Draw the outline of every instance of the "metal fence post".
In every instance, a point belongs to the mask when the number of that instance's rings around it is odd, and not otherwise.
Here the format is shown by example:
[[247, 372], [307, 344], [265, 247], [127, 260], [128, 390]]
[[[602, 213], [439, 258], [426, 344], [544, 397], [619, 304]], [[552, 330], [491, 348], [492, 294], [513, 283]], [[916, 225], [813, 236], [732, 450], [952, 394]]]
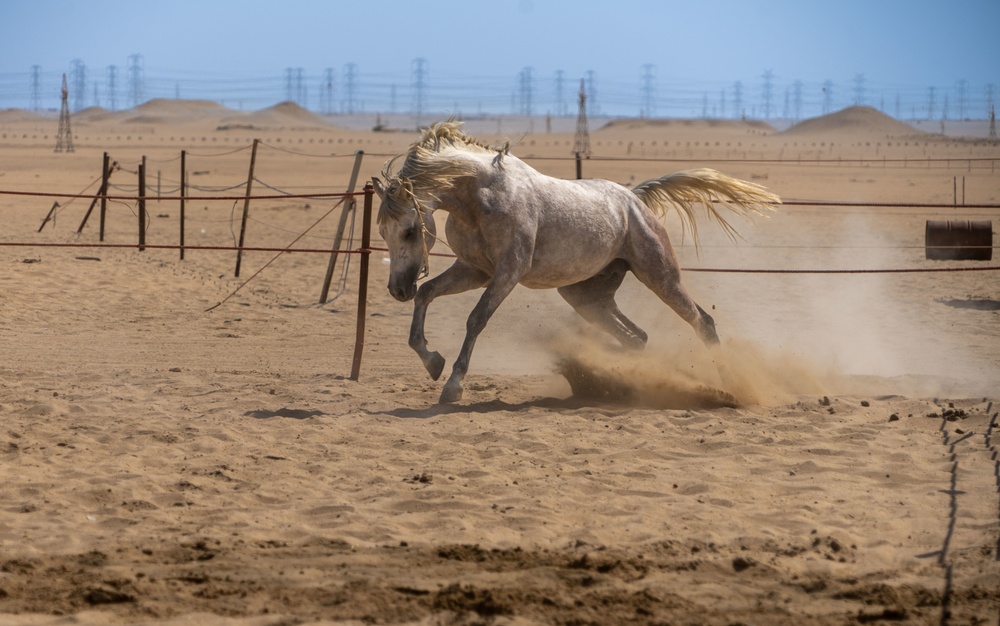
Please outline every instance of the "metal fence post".
[[357, 323], [356, 339], [350, 380], [358, 381], [359, 377], [365, 338], [368, 276], [370, 253], [370, 239], [372, 204], [372, 200], [374, 193], [374, 188], [370, 182], [364, 186], [364, 201], [361, 248], [360, 272], [358, 292]]

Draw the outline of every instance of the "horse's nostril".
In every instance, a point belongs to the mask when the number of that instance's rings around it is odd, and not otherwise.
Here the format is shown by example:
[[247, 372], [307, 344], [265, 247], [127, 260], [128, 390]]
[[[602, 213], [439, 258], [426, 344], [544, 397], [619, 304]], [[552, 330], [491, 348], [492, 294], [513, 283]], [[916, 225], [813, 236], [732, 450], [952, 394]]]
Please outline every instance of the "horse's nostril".
[[414, 290], [405, 288], [407, 287], [405, 286], [394, 285], [389, 285], [388, 289], [393, 298], [399, 301], [405, 302], [412, 299]]

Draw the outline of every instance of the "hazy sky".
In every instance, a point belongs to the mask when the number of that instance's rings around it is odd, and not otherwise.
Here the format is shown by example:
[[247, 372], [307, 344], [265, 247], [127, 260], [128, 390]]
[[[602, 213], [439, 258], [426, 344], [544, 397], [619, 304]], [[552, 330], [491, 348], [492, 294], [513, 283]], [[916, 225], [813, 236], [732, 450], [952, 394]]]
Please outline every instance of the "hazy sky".
[[108, 65], [117, 65], [122, 86], [129, 55], [142, 54], [151, 96], [205, 96], [210, 82], [232, 99], [253, 87], [252, 78], [271, 77], [271, 90], [281, 90], [286, 68], [299, 68], [318, 84], [326, 68], [333, 68], [342, 84], [346, 65], [352, 63], [362, 84], [399, 85], [400, 96], [415, 83], [414, 59], [424, 58], [429, 93], [468, 88], [483, 98], [511, 99], [518, 88], [518, 75], [528, 66], [539, 98], [559, 69], [574, 92], [588, 71], [596, 72], [598, 93], [608, 107], [640, 98], [643, 66], [650, 63], [657, 99], [679, 92], [700, 100], [742, 81], [748, 98], [760, 89], [765, 71], [770, 70], [777, 94], [797, 80], [813, 91], [826, 80], [834, 82], [843, 99], [860, 84], [871, 99], [891, 91], [923, 95], [932, 85], [945, 94], [964, 80], [970, 101], [983, 102], [987, 83], [1000, 84], [1000, 0], [512, 0], [330, 0], [151, 0], [140, 2], [93, 0], [3, 0], [0, 4], [0, 107], [26, 106], [27, 77], [32, 65], [39, 66], [47, 80], [69, 70], [74, 58], [87, 65], [89, 81], [106, 82]]

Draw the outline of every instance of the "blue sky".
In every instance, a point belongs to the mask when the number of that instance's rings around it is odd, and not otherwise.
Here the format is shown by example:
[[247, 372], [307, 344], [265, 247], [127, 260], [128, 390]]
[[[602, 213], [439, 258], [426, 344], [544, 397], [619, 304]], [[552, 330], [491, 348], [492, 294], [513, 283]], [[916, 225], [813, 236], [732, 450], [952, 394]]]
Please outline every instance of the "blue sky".
[[798, 99], [811, 111], [821, 105], [823, 83], [833, 86], [834, 105], [848, 104], [860, 94], [867, 104], [890, 108], [926, 106], [932, 86], [940, 108], [948, 97], [952, 106], [983, 107], [988, 84], [1000, 85], [1000, 3], [996, 0], [682, 0], [621, 0], [594, 2], [583, 0], [383, 0], [367, 1], [153, 0], [139, 3], [98, 0], [4, 0], [0, 5], [0, 108], [30, 106], [30, 67], [39, 65], [43, 107], [58, 106], [58, 78], [77, 59], [87, 68], [84, 104], [108, 104], [108, 66], [117, 66], [117, 108], [125, 108], [128, 56], [141, 53], [146, 97], [206, 97], [257, 109], [288, 97], [288, 68], [301, 69], [305, 88], [294, 93], [313, 109], [321, 107], [327, 67], [333, 75], [331, 108], [342, 108], [349, 89], [348, 65], [355, 78], [352, 106], [371, 110], [414, 107], [417, 59], [423, 59], [425, 97], [433, 106], [488, 110], [544, 112], [555, 107], [557, 71], [562, 78], [563, 99], [577, 91], [580, 79], [593, 76], [596, 102], [605, 112], [635, 115], [644, 103], [671, 115], [685, 109], [734, 113], [735, 82], [742, 83], [741, 105], [760, 115], [765, 91], [765, 71], [770, 71], [772, 114], [780, 114]]

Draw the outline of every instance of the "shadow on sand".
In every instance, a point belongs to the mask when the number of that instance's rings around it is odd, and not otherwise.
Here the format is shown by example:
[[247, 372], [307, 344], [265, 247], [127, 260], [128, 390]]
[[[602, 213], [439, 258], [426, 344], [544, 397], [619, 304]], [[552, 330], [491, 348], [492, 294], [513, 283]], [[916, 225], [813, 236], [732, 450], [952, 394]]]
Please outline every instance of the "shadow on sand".
[[257, 419], [268, 419], [278, 417], [297, 419], [305, 419], [327, 415], [321, 411], [315, 410], [281, 408], [275, 411], [262, 409], [248, 411], [243, 415]]
[[1000, 310], [1000, 301], [988, 299], [967, 299], [963, 300], [953, 299], [951, 300], [938, 300], [944, 304], [956, 308], [986, 311], [996, 311]]
[[444, 415], [464, 413], [486, 414], [501, 411], [518, 412], [538, 408], [557, 410], [572, 410], [594, 406], [593, 402], [574, 397], [563, 399], [547, 397], [513, 404], [499, 400], [479, 402], [466, 405], [458, 404], [436, 404], [423, 408], [401, 408], [383, 412], [372, 412], [380, 414], [409, 419], [424, 419]]

